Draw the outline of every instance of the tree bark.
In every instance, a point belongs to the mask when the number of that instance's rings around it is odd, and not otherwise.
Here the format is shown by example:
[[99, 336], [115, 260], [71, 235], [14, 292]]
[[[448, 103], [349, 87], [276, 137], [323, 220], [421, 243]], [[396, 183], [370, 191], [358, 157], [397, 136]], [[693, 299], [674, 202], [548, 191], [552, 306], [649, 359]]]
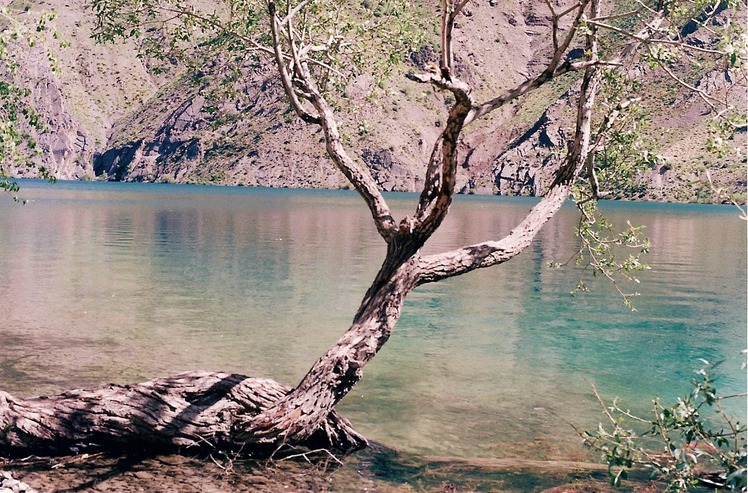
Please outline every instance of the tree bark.
[[400, 232], [388, 246], [388, 254], [374, 282], [367, 292], [350, 327], [326, 353], [319, 358], [298, 385], [293, 390], [246, 424], [246, 428], [238, 435], [243, 441], [277, 448], [287, 443], [304, 442], [313, 435], [337, 404], [363, 376], [363, 368], [376, 354], [389, 338], [399, 318], [405, 297], [416, 285], [417, 252], [421, 244], [414, 241], [410, 234]]
[[[89, 449], [104, 449], [138, 453], [185, 448], [196, 449], [239, 449], [245, 444], [237, 438], [238, 434], [254, 416], [284, 397], [290, 389], [270, 379], [252, 378], [237, 374], [205, 372], [191, 372], [132, 385], [109, 385], [91, 390], [74, 390], [54, 396], [25, 399], [18, 399], [0, 390], [0, 449], [4, 455], [37, 452], [67, 454]], [[331, 411], [325, 415], [321, 424], [298, 445], [346, 452], [366, 446], [366, 440], [353, 430], [346, 419]], [[267, 455], [275, 451], [257, 445], [249, 452], [258, 456]]]

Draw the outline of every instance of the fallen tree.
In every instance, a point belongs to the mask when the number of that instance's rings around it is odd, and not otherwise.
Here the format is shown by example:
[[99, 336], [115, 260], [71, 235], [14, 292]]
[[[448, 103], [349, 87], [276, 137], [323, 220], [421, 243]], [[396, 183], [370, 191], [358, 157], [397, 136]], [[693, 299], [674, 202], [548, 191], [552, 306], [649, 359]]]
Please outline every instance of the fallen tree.
[[[0, 422], [13, 424], [0, 432], [6, 451], [44, 450], [48, 452], [65, 454], [99, 448], [139, 452], [170, 450], [174, 447], [236, 449], [244, 445], [237, 432], [246, 428], [252, 417], [286, 395], [291, 389], [269, 379], [250, 378], [242, 375], [210, 372], [191, 372], [131, 385], [109, 385], [89, 390], [75, 390], [54, 396], [20, 400], [0, 391]], [[317, 431], [300, 444], [315, 448], [356, 449], [366, 445], [366, 440], [355, 432], [346, 420], [332, 411]], [[260, 448], [259, 453], [273, 451]]]
[[[132, 385], [110, 385], [91, 390], [77, 390], [50, 397], [19, 399], [0, 392], [0, 445], [4, 450], [66, 453], [83, 447], [128, 450], [176, 448], [233, 448], [259, 455], [273, 454], [284, 446], [324, 447], [344, 453], [365, 446], [366, 442], [334, 408], [362, 377], [364, 368], [390, 338], [408, 293], [419, 286], [508, 262], [529, 246], [542, 227], [573, 193], [583, 213], [582, 244], [594, 269], [607, 276], [636, 267], [604, 256], [611, 242], [594, 234], [583, 237], [596, 226], [589, 209], [604, 192], [606, 184], [595, 157], [613, 134], [631, 131], [636, 94], [627, 92], [626, 73], [640, 54], [669, 71], [665, 50], [677, 46], [686, 57], [691, 51], [726, 62], [725, 71], [739, 65], [722, 46], [691, 46], [677, 32], [688, 21], [708, 25], [722, 12], [722, 6], [701, 2], [633, 2], [631, 11], [619, 12], [604, 6], [602, 0], [582, 0], [559, 6], [546, 1], [551, 23], [548, 58], [539, 72], [522, 83], [481, 102], [456, 70], [451, 43], [456, 20], [467, 6], [468, 0], [441, 2], [441, 63], [407, 77], [452, 96], [446, 123], [426, 165], [425, 182], [414, 213], [397, 221], [367, 168], [347, 154], [329, 98], [341, 73], [337, 60], [359, 56], [350, 50], [351, 29], [339, 16], [346, 3], [315, 1], [287, 2], [281, 10], [274, 2], [230, 2], [213, 14], [173, 1], [122, 1], [114, 5], [104, 0], [94, 0], [93, 8], [99, 19], [99, 36], [106, 41], [123, 35], [140, 36], [142, 26], [152, 26], [142, 45], [160, 55], [194, 36], [190, 28], [210, 37], [198, 47], [218, 46], [230, 50], [244, 50], [271, 57], [291, 106], [300, 119], [323, 130], [328, 156], [366, 202], [378, 232], [387, 247], [386, 257], [348, 329], [292, 389], [270, 380], [218, 373], [188, 373]], [[461, 135], [470, 124], [561, 76], [578, 72], [579, 76], [569, 97], [573, 99], [575, 115], [567, 142], [559, 150], [555, 178], [541, 200], [507, 236], [432, 255], [422, 255], [421, 248], [441, 225], [454, 198]], [[691, 88], [729, 129], [736, 128], [729, 103], [672, 75]], [[627, 235], [622, 244], [638, 247], [636, 235]], [[631, 161], [619, 160], [619, 172], [631, 171]], [[387, 29], [385, 39], [398, 29]], [[613, 40], [603, 48], [600, 42]]]

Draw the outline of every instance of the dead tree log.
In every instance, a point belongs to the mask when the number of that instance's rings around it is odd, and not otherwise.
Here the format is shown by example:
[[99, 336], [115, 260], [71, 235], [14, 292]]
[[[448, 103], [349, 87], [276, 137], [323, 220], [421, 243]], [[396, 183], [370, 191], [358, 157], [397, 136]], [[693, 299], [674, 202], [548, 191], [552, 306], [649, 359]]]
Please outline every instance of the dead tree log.
[[[133, 452], [182, 449], [238, 449], [246, 445], [246, 440], [238, 440], [237, 434], [252, 428], [253, 418], [286, 395], [290, 389], [271, 379], [252, 378], [237, 374], [206, 372], [189, 372], [132, 385], [108, 385], [90, 390], [73, 390], [55, 396], [18, 399], [0, 390], [0, 448], [4, 455], [43, 451], [49, 453], [69, 454], [83, 450], [112, 449]], [[327, 414], [326, 420], [305, 442], [293, 444], [316, 448], [321, 447], [346, 452], [367, 446], [366, 440], [353, 429], [348, 421], [333, 411]], [[254, 445], [250, 452], [258, 457], [274, 452], [281, 440], [271, 446]]]

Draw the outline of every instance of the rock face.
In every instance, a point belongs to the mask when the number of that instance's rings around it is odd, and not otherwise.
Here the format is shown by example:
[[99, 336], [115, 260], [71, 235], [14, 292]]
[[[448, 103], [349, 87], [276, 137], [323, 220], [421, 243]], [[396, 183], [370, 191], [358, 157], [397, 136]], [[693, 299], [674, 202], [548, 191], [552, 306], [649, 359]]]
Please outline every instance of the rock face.
[[[71, 47], [57, 51], [61, 73], [52, 73], [42, 50], [23, 61], [19, 76], [32, 91], [34, 107], [38, 108], [50, 131], [35, 135], [41, 151], [38, 161], [59, 178], [192, 183], [281, 187], [334, 188], [348, 186], [327, 158], [319, 129], [300, 122], [290, 109], [270, 67], [254, 61], [243, 68], [246, 77], [235, 85], [233, 95], [218, 102], [210, 98], [219, 82], [207, 79], [197, 88], [176, 67], [165, 76], [155, 77], [130, 44], [99, 46], [89, 39], [92, 21], [82, 2], [47, 1], [59, 14], [56, 24], [69, 38]], [[369, 167], [382, 190], [418, 191], [425, 164], [442, 127], [449, 98], [409, 81], [398, 74], [378, 96], [376, 106], [365, 102], [372, 83], [364, 76], [354, 82], [339, 101], [341, 126], [350, 154]], [[477, 126], [464, 135], [458, 186], [463, 193], [538, 195], [549, 185], [548, 161], [561, 147], [572, 123], [564, 121], [567, 88], [561, 82], [496, 113], [490, 126]], [[517, 2], [495, 1], [471, 4], [455, 33], [456, 74], [475, 88], [476, 100], [483, 100], [536, 74], [548, 56], [550, 19], [544, 5], [527, 0]], [[706, 170], [728, 192], [745, 192], [746, 156], [715, 158], [696, 151], [707, 139], [706, 131], [694, 129], [706, 118], [703, 103], [677, 94], [665, 110], [654, 103], [652, 132], [665, 159], [640, 179], [647, 192], [639, 198], [690, 201], [707, 198]], [[406, 58], [404, 70], [420, 70], [439, 56], [429, 43]], [[699, 84], [711, 91], [721, 91], [726, 74], [710, 73]], [[642, 71], [641, 80], [654, 86], [662, 82]], [[703, 45], [709, 42], [699, 30], [688, 34]], [[29, 173], [19, 168], [17, 175]]]
[[400, 191], [398, 190], [412, 191], [416, 191], [416, 178], [409, 167], [397, 161], [397, 159], [393, 154], [394, 148], [373, 150], [369, 148], [364, 148], [361, 154], [361, 158], [372, 171], [373, 178], [378, 182], [383, 190], [388, 191]]
[[552, 151], [562, 149], [566, 142], [565, 137], [566, 132], [562, 126], [562, 111], [569, 107], [564, 96], [559, 102], [555, 103], [548, 108], [531, 128], [508, 146], [506, 150], [497, 156], [492, 163], [492, 174], [497, 192], [501, 195], [514, 195], [535, 196], [540, 194], [549, 187], [554, 177], [548, 170], [556, 166], [548, 166], [553, 158]]
[[[25, 57], [25, 63], [20, 65], [15, 75], [18, 85], [22, 87], [32, 88], [31, 97], [32, 107], [36, 109], [45, 125], [45, 131], [36, 135], [35, 139], [40, 153], [39, 160], [54, 176], [69, 179], [80, 179], [94, 176], [92, 164], [94, 149], [89, 132], [68, 110], [65, 97], [62, 92], [60, 80], [50, 67], [44, 51], [38, 47], [29, 49]], [[18, 174], [22, 176], [35, 171], [26, 168], [20, 168]]]
[[148, 104], [116, 123], [112, 130], [108, 148], [94, 155], [94, 169], [97, 176], [110, 180], [131, 181], [190, 182], [258, 186], [286, 187], [338, 188], [343, 185], [343, 180], [326, 158], [319, 138], [309, 126], [295, 120], [289, 113], [280, 88], [275, 82], [267, 67], [251, 66], [247, 68], [247, 77], [236, 101], [225, 101], [221, 108], [207, 107], [206, 96], [214, 89], [210, 86], [192, 87], [186, 82], [179, 80], [164, 89]]
[[53, 77], [49, 77], [45, 82], [42, 77], [34, 94], [35, 107], [47, 109], [46, 118], [50, 123], [50, 132], [44, 135], [39, 141], [43, 153], [49, 156], [51, 160], [50, 167], [63, 176], [79, 179], [87, 175], [91, 176], [91, 159], [93, 155], [93, 150], [88, 133], [81, 124], [75, 121], [66, 109], [60, 88]]
[[[185, 100], [170, 113], [159, 127], [136, 140], [128, 142], [119, 147], [115, 147], [96, 155], [94, 162], [94, 168], [97, 176], [102, 176], [118, 181], [155, 181], [161, 176], [166, 176], [171, 172], [175, 181], [188, 174], [204, 157], [204, 151], [201, 139], [195, 135], [205, 127], [206, 115], [202, 112], [204, 97], [199, 96]], [[175, 170], [169, 164], [179, 162], [179, 168]]]

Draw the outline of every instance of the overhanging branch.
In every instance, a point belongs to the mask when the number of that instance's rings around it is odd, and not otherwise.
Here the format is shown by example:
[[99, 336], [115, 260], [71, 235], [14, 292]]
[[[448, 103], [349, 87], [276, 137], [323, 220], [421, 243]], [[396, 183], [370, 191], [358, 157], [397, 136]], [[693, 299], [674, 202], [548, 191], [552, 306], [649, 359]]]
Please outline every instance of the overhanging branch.
[[418, 270], [417, 285], [435, 282], [470, 272], [477, 269], [493, 266], [506, 262], [520, 254], [523, 250], [529, 246], [542, 227], [561, 207], [568, 196], [571, 187], [568, 184], [554, 187], [531, 211], [525, 219], [506, 237], [497, 241], [488, 241], [464, 247], [444, 253], [421, 257], [418, 263]]
[[622, 65], [619, 61], [592, 60], [580, 62], [566, 62], [557, 67], [552, 73], [543, 72], [535, 78], [528, 80], [492, 99], [474, 107], [466, 119], [465, 126], [493, 111], [502, 107], [507, 103], [532, 91], [551, 81], [552, 80], [568, 73], [575, 72], [595, 66], [601, 66], [618, 67]]

